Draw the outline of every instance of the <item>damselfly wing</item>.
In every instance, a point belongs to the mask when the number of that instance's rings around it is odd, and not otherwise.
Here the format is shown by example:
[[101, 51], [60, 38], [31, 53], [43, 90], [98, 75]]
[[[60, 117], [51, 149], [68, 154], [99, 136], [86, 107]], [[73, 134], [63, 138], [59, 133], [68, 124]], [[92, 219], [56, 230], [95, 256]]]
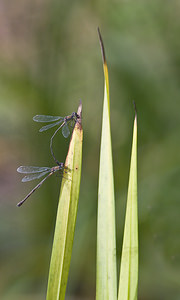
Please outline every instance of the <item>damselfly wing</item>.
[[42, 127], [41, 127], [39, 131], [42, 132], [59, 125], [61, 126], [58, 129], [58, 130], [62, 128], [62, 133], [65, 138], [69, 137], [70, 131], [68, 127], [69, 124], [74, 121], [75, 122], [79, 117], [77, 113], [73, 112], [71, 115], [64, 117], [57, 116], [41, 115], [37, 115], [33, 117], [33, 120], [36, 122], [42, 122], [46, 123], [51, 122], [51, 124], [46, 125]]
[[20, 173], [24, 174], [28, 174], [24, 177], [23, 176], [22, 182], [25, 182], [40, 178], [46, 175], [46, 177], [41, 181], [30, 191], [26, 197], [17, 204], [18, 207], [22, 205], [32, 194], [34, 192], [39, 188], [40, 188], [43, 182], [49, 177], [56, 172], [59, 171], [60, 171], [62, 175], [65, 168], [66, 168], [63, 163], [59, 163], [58, 166], [52, 167], [53, 168], [48, 167], [44, 167], [26, 166], [22, 166], [18, 167], [17, 171]]
[[75, 112], [74, 111], [71, 115], [64, 117], [57, 116], [41, 115], [37, 115], [33, 117], [33, 120], [36, 122], [42, 122], [46, 123], [51, 122], [51, 124], [46, 125], [42, 127], [41, 127], [39, 131], [42, 132], [54, 127], [60, 125], [56, 130], [52, 136], [50, 142], [50, 147], [51, 153], [56, 163], [59, 164], [59, 162], [56, 158], [54, 154], [52, 145], [53, 141], [54, 138], [57, 132], [62, 128], [62, 133], [65, 138], [66, 138], [70, 135], [69, 124], [70, 126], [72, 122], [74, 125], [79, 118], [80, 118], [78, 114]]

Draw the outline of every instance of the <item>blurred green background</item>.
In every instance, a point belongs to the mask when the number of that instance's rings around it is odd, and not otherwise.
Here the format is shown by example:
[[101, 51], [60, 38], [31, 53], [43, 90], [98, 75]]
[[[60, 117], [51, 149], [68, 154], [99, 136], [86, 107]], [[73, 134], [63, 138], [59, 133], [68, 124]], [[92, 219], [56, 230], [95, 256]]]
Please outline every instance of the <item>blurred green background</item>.
[[[132, 101], [135, 100], [138, 111], [138, 167], [140, 268], [139, 277], [139, 300], [180, 300], [180, 193], [179, 189], [180, 177], [180, 46], [180, 4], [178, 0], [168, 1], [164, 0], [138, 1], [127, 0], [117, 1], [73, 1], [41, 0], [11, 1], [0, 1], [0, 179], [0, 300], [33, 300], [45, 299], [46, 289], [60, 183], [59, 177], [53, 176], [19, 209], [15, 205], [35, 186], [36, 182], [22, 184], [20, 175], [15, 171], [19, 165], [54, 166], [49, 149], [49, 140], [53, 130], [43, 133], [38, 133], [39, 125], [31, 120], [35, 114], [66, 115], [77, 110], [80, 98], [83, 104], [83, 122], [84, 136], [82, 178], [74, 245], [68, 283], [66, 299], [95, 299], [96, 223], [99, 154], [104, 78], [97, 29], [100, 26], [105, 46], [109, 70], [111, 106], [112, 144], [113, 149], [117, 222], [117, 246], [118, 274], [125, 212], [134, 113]], [[56, 155], [61, 162], [65, 159], [69, 141], [59, 133], [54, 140]]]

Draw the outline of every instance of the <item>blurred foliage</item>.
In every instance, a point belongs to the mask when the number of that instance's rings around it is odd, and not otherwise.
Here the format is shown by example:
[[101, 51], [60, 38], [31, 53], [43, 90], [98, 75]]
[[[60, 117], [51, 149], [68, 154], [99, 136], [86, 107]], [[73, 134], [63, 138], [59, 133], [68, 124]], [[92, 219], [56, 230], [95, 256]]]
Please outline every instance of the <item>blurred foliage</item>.
[[[165, 0], [139, 1], [126, 0], [116, 1], [60, 1], [54, 0], [10, 1], [0, 1], [0, 150], [1, 186], [0, 205], [0, 235], [1, 239], [0, 256], [1, 271], [0, 292], [1, 300], [18, 299], [44, 299], [46, 288], [59, 189], [59, 179], [55, 176], [49, 179], [27, 202], [20, 210], [15, 205], [33, 187], [33, 183], [22, 184], [16, 170], [19, 165], [53, 166], [48, 144], [52, 131], [43, 134], [38, 132], [39, 126], [31, 120], [35, 114], [66, 115], [76, 110], [81, 98], [83, 103], [83, 118], [84, 136], [82, 178], [74, 246], [68, 286], [68, 295], [94, 298], [95, 292], [96, 222], [97, 202], [97, 186], [103, 91], [103, 72], [96, 26], [100, 26], [105, 45], [110, 79], [111, 113], [117, 218], [118, 255], [121, 250], [130, 158], [133, 119], [134, 115], [132, 101], [135, 100], [138, 109], [139, 199], [140, 274], [139, 281], [139, 299], [152, 300], [167, 299], [178, 300], [180, 295], [179, 282], [180, 256], [179, 225], [180, 198], [179, 185], [180, 173], [179, 140], [180, 120], [179, 116], [180, 106], [180, 4], [178, 0], [169, 1]], [[69, 142], [59, 133], [55, 140], [56, 154], [59, 160], [64, 161]]]

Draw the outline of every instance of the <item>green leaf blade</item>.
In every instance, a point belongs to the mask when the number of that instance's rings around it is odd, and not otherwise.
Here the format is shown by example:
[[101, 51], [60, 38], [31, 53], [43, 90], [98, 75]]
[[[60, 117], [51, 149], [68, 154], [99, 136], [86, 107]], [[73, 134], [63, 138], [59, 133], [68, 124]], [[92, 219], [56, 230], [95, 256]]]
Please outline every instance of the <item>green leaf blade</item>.
[[[83, 134], [81, 124], [81, 118], [76, 124], [72, 134], [72, 137], [70, 142], [68, 154], [66, 159], [65, 166], [69, 168], [70, 172], [64, 173], [64, 177], [62, 180], [58, 210], [57, 214], [54, 238], [49, 274], [47, 294], [46, 300], [62, 300], [65, 298], [65, 294], [71, 258], [74, 235], [75, 226], [77, 211], [79, 194], [80, 186], [81, 172], [82, 156], [82, 144]], [[81, 103], [78, 109], [78, 113], [81, 117], [82, 105]]]
[[137, 116], [135, 116], [134, 124], [133, 137], [132, 149], [130, 170], [128, 191], [125, 224], [123, 243], [120, 271], [119, 288], [118, 296], [118, 300], [137, 300], [138, 276], [138, 219], [137, 196]]
[[113, 300], [117, 299], [117, 285], [116, 262], [116, 243], [115, 220], [114, 186], [113, 172], [112, 153], [111, 141], [110, 120], [109, 90], [109, 85], [107, 64], [105, 59], [104, 48], [101, 36], [99, 31], [99, 33], [101, 48], [103, 56], [104, 72], [105, 79], [104, 100], [103, 110], [102, 129], [101, 140], [100, 159], [99, 176], [98, 199], [98, 212], [97, 235], [97, 266], [96, 289], [96, 300]]

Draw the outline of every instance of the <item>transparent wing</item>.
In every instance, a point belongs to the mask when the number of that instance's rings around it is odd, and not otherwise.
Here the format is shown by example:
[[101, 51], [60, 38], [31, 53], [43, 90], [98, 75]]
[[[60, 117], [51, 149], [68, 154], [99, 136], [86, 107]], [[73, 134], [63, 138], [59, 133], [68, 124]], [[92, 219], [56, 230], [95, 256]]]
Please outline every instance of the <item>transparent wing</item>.
[[43, 167], [27, 166], [20, 166], [19, 168], [18, 166], [17, 172], [22, 173], [35, 173], [49, 171], [52, 169], [48, 167]]
[[69, 136], [70, 132], [69, 127], [68, 129], [68, 124], [67, 123], [63, 126], [62, 131], [62, 133], [65, 138], [67, 138]]
[[70, 121], [69, 126], [69, 127], [74, 128], [76, 120], [74, 120], [74, 119]]
[[60, 119], [64, 120], [64, 118], [59, 116], [55, 116], [43, 115], [37, 115], [33, 117], [33, 120], [36, 122], [51, 122], [59, 120], [62, 120]]
[[49, 129], [62, 123], [64, 119], [60, 120], [60, 121], [50, 124], [47, 125], [42, 127], [43, 128], [40, 128], [39, 132], [42, 132]]
[[24, 177], [23, 176], [22, 182], [32, 181], [31, 180], [42, 178], [41, 177], [50, 172], [49, 170], [41, 173], [31, 174]]

